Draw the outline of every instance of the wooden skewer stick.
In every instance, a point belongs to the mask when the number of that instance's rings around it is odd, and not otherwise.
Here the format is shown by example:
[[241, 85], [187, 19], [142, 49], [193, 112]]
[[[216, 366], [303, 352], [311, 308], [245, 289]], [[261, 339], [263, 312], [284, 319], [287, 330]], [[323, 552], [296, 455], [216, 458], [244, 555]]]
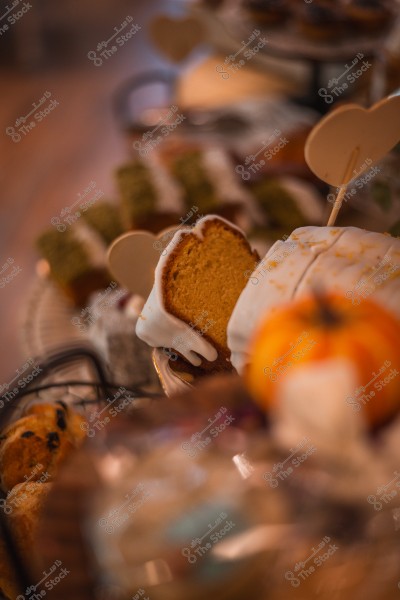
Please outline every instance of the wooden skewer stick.
[[[346, 185], [342, 186], [337, 196], [327, 224], [327, 226], [333, 226], [335, 223], [339, 212], [342, 205], [343, 201], [347, 188], [348, 184], [344, 184]], [[350, 158], [344, 177], [344, 181], [348, 181], [348, 179], [353, 171], [359, 154], [359, 147], [356, 147], [353, 151]]]

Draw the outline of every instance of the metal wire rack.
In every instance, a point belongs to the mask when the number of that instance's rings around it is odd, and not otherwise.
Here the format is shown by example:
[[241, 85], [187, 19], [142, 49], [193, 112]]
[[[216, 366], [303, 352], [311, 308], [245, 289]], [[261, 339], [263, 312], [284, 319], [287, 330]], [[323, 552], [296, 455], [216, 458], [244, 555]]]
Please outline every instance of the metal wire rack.
[[[140, 399], [148, 399], [152, 400], [161, 399], [162, 395], [148, 391], [137, 386], [128, 388], [108, 379], [106, 367], [100, 358], [92, 348], [81, 346], [73, 346], [33, 361], [36, 366], [40, 365], [40, 373], [26, 386], [19, 388], [17, 392], [10, 397], [4, 396], [0, 406], [0, 430], [20, 415], [29, 403], [68, 399], [68, 403], [80, 410], [88, 412], [106, 404], [117, 388], [124, 387], [126, 397], [133, 403]], [[15, 579], [22, 593], [32, 585], [30, 572], [16, 544], [4, 511], [0, 509], [0, 533], [3, 537], [10, 562], [15, 575]], [[94, 375], [93, 379], [66, 379], [66, 368], [75, 363], [81, 364], [87, 363]]]

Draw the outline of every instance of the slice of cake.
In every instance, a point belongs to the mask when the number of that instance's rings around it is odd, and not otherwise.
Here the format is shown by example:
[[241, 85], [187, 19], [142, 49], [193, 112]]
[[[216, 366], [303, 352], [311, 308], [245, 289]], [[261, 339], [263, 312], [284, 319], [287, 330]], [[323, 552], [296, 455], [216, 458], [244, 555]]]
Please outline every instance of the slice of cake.
[[211, 215], [200, 219], [193, 228], [186, 227], [177, 231], [160, 260], [155, 271], [155, 284], [138, 321], [136, 328], [137, 336], [152, 346], [170, 348], [192, 364], [205, 370], [219, 371], [231, 369], [230, 352], [227, 346], [227, 325], [235, 305], [247, 281], [246, 274], [254, 269], [258, 260], [258, 254], [253, 252], [242, 231], [221, 217]]
[[91, 294], [98, 289], [106, 288], [112, 279], [107, 270], [106, 261], [106, 252], [109, 245], [114, 239], [123, 233], [118, 208], [109, 202], [101, 202], [93, 205], [88, 208], [84, 206], [72, 216], [71, 221], [66, 218], [52, 220], [53, 228], [44, 231], [37, 239], [36, 246], [42, 258], [47, 262], [52, 278], [62, 289], [67, 296], [78, 306], [85, 306]]
[[100, 235], [107, 247], [111, 243], [124, 232], [122, 225], [118, 207], [108, 202], [103, 202], [90, 207], [86, 212], [83, 212], [82, 216], [85, 222]]
[[41, 234], [37, 241], [37, 247], [42, 258], [46, 260], [49, 265], [52, 279], [58, 284], [69, 298], [78, 306], [84, 306], [87, 302], [90, 294], [99, 289], [106, 288], [112, 278], [107, 272], [105, 265], [105, 259], [106, 247], [95, 234], [77, 223], [73, 229], [62, 232], [52, 229], [48, 230]]
[[293, 177], [266, 178], [253, 186], [253, 191], [256, 202], [264, 217], [264, 226], [260, 228], [255, 228], [251, 234], [266, 237], [270, 239], [278, 239], [286, 233], [303, 226], [310, 224], [322, 224], [324, 217], [324, 207], [317, 192], [313, 186]]
[[165, 228], [176, 224], [179, 220], [179, 215], [184, 212], [184, 206], [181, 199], [181, 193], [176, 184], [154, 154], [144, 161], [134, 160], [118, 168], [115, 175], [120, 198], [122, 220], [126, 229], [145, 229], [156, 233]]
[[[225, 148], [216, 144], [203, 144], [185, 139], [169, 139], [158, 152], [158, 159], [173, 180], [180, 192], [183, 204], [183, 210], [190, 210], [193, 205], [197, 206], [199, 214], [204, 216], [210, 214], [220, 216], [240, 227], [246, 234], [254, 224], [263, 225], [263, 215], [256, 205], [255, 199], [242, 180], [238, 177], [233, 160]], [[192, 224], [191, 220], [186, 224]]]

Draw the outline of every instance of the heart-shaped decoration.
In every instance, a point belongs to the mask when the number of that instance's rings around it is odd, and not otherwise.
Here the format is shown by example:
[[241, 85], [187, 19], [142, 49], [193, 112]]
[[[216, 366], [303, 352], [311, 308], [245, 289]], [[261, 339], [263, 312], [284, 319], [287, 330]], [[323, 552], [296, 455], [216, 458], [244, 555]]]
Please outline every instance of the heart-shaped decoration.
[[320, 121], [314, 128], [308, 137], [305, 148], [305, 156], [308, 166], [320, 179], [333, 186], [339, 187], [348, 183], [363, 172], [366, 168], [370, 168], [384, 157], [400, 141], [400, 96], [392, 96], [384, 99], [368, 109], [355, 104], [350, 104], [339, 107]]
[[196, 17], [192, 16], [178, 19], [165, 15], [161, 15], [154, 18], [149, 25], [149, 31], [150, 37], [155, 46], [168, 58], [174, 62], [179, 62], [185, 59], [192, 51], [196, 46], [204, 41], [206, 37], [205, 29], [203, 25]]
[[132, 293], [137, 294], [146, 299], [150, 293], [154, 282], [154, 272], [161, 255], [163, 251], [170, 241], [177, 227], [171, 227], [162, 231], [156, 236], [149, 232], [145, 231], [135, 231], [126, 233], [117, 238], [110, 246], [107, 253], [108, 265], [110, 272], [118, 283]]

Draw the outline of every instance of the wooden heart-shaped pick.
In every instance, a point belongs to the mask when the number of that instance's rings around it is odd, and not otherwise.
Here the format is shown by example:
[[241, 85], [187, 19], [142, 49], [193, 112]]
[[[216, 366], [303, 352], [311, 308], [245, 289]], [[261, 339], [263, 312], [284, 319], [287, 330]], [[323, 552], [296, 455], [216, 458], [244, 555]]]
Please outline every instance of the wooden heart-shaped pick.
[[167, 57], [174, 62], [179, 62], [186, 58], [198, 44], [204, 41], [206, 36], [204, 27], [200, 21], [193, 16], [178, 19], [170, 17], [166, 15], [161, 15], [154, 18], [151, 22], [149, 28], [150, 37], [155, 46]]
[[339, 187], [344, 185], [381, 160], [400, 140], [400, 96], [392, 96], [382, 100], [369, 109], [365, 109], [355, 104], [350, 104], [339, 107], [320, 121], [314, 128], [308, 137], [305, 148], [305, 156], [308, 166], [320, 179], [333, 186]]
[[107, 257], [109, 270], [117, 282], [133, 294], [137, 294], [146, 299], [150, 293], [154, 282], [154, 272], [157, 264], [164, 249], [169, 243], [176, 228], [175, 226], [162, 231], [158, 236], [156, 236], [146, 231], [139, 231], [129, 232], [118, 237], [111, 245], [108, 250]]

